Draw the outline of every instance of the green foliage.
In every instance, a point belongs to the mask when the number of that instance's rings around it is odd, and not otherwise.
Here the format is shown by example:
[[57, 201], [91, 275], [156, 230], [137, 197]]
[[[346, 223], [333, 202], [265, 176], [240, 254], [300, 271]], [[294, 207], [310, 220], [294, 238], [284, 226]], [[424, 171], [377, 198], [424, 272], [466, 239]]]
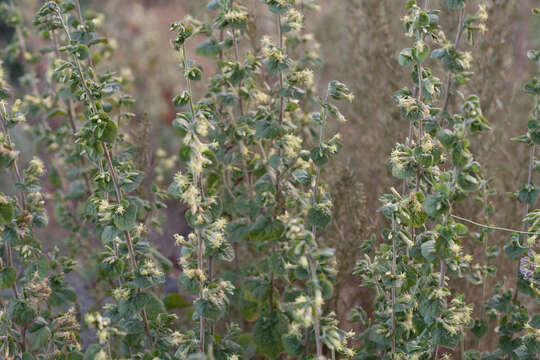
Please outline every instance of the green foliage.
[[[395, 92], [396, 112], [409, 126], [409, 137], [396, 144], [389, 161], [391, 173], [402, 186], [382, 196], [380, 212], [388, 222], [380, 241], [374, 236], [368, 240], [363, 191], [346, 192], [357, 184], [355, 172], [345, 172], [336, 191], [325, 182], [343, 145], [337, 129], [345, 120], [345, 102], [354, 102], [354, 95], [344, 83], [333, 79], [324, 88], [313, 71], [319, 70], [321, 50], [308, 32], [311, 13], [319, 7], [314, 0], [262, 0], [257, 6], [246, 1], [210, 0], [204, 22], [189, 16], [171, 25], [173, 50], [180, 64], [180, 87], [169, 94], [177, 112], [169, 135], [178, 146], [173, 155], [155, 153], [157, 177], [149, 177], [148, 126], [135, 130], [139, 117], [130, 111], [135, 100], [124, 91], [134, 88], [112, 62], [115, 41], [103, 37], [101, 16], [82, 11], [78, 0], [42, 2], [30, 29], [13, 1], [0, 3], [0, 16], [16, 32], [5, 53], [27, 71], [20, 83], [21, 100], [12, 99], [11, 86], [0, 71], [0, 170], [13, 176], [12, 188], [0, 191], [0, 291], [0, 353], [8, 359], [198, 359], [281, 358], [435, 358], [462, 345], [462, 358], [533, 359], [538, 352], [539, 315], [529, 314], [521, 295], [538, 300], [537, 235], [540, 230], [540, 213], [534, 209], [539, 193], [532, 179], [535, 149], [540, 140], [538, 77], [529, 80], [523, 89], [537, 101], [525, 135], [516, 138], [531, 150], [528, 182], [513, 195], [524, 205], [524, 228], [501, 249], [487, 246], [487, 230], [477, 234], [458, 221], [459, 204], [474, 195], [486, 198], [490, 191], [483, 169], [473, 155], [475, 137], [490, 130], [479, 97], [454, 88], [473, 80], [471, 54], [459, 46], [462, 34], [472, 42], [476, 33], [485, 31], [486, 7], [468, 15], [466, 0], [444, 0], [444, 10], [428, 9], [425, 2], [407, 1], [402, 21], [410, 44], [398, 53], [397, 63], [410, 71], [411, 85]], [[336, 315], [337, 301], [359, 249], [365, 253], [354, 269], [365, 287], [374, 289], [373, 314], [355, 307], [350, 320], [361, 322], [355, 350], [347, 346], [354, 333], [344, 331]], [[502, 253], [519, 264], [515, 291], [498, 285], [477, 319], [469, 300], [453, 287], [465, 278], [487, 295], [486, 281], [498, 268], [487, 261]], [[175, 265], [151, 245], [152, 234], [164, 234], [161, 224], [169, 198], [180, 202], [189, 233], [173, 235], [180, 257]], [[47, 201], [67, 241], [58, 247], [43, 246], [41, 228], [49, 226]], [[69, 282], [82, 276], [92, 279], [92, 310], [82, 315], [79, 295]], [[488, 353], [464, 348], [469, 332], [478, 339], [495, 331], [499, 347]], [[26, 130], [46, 162], [18, 150], [12, 133]], [[456, 41], [449, 43], [439, 20], [450, 13], [459, 15]], [[483, 243], [482, 262], [463, 252], [465, 242]], [[341, 226], [349, 218], [360, 224], [352, 230]], [[538, 63], [539, 51], [530, 50], [528, 58]], [[165, 170], [178, 168], [172, 177]], [[492, 211], [485, 202], [485, 217]], [[204, 67], [195, 55], [205, 58]]]

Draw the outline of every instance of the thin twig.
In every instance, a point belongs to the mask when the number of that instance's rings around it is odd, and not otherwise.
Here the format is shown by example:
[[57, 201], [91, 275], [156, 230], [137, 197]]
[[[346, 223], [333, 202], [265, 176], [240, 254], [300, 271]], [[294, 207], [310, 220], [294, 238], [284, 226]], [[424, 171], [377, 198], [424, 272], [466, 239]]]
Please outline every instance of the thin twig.
[[522, 231], [514, 229], [496, 226], [493, 226], [484, 224], [468, 219], [452, 214], [451, 215], [452, 217], [457, 219], [477, 226], [480, 227], [493, 230], [503, 231], [512, 233], [528, 235], [540, 235], [540, 232], [532, 232]]

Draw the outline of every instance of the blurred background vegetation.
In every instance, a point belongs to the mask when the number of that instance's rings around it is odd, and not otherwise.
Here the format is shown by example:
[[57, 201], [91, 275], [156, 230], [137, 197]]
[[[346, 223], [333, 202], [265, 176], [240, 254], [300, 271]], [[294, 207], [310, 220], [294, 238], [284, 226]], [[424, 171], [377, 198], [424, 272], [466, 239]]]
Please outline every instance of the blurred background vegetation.
[[[369, 292], [362, 289], [359, 279], [351, 274], [356, 260], [362, 256], [359, 247], [364, 240], [380, 233], [383, 219], [377, 211], [379, 205], [378, 198], [391, 186], [399, 186], [390, 174], [387, 159], [396, 141], [402, 141], [407, 135], [408, 123], [401, 119], [392, 99], [393, 94], [402, 87], [411, 86], [412, 81], [397, 64], [397, 55], [406, 42], [400, 20], [404, 7], [395, 0], [322, 0], [320, 12], [306, 19], [307, 31], [312, 32], [320, 45], [319, 56], [323, 59], [321, 84], [326, 84], [329, 79], [338, 79], [348, 84], [356, 95], [356, 100], [347, 110], [348, 123], [340, 125], [344, 144], [339, 163], [324, 176], [332, 184], [335, 216], [324, 237], [327, 244], [336, 248], [340, 273], [334, 299], [330, 304], [345, 324], [349, 310], [356, 306], [368, 307], [371, 302]], [[185, 86], [175, 53], [171, 51], [169, 25], [187, 14], [204, 19], [206, 2], [201, 0], [88, 0], [81, 2], [87, 16], [97, 16], [107, 36], [111, 38], [110, 51], [103, 54], [108, 60], [99, 65], [119, 72], [129, 85], [125, 88], [137, 101], [132, 110], [136, 115], [130, 126], [130, 136], [141, 141], [141, 165], [148, 179], [156, 177], [167, 184], [178, 165], [175, 155], [178, 139], [169, 126], [176, 112], [171, 103], [173, 95]], [[491, 186], [495, 192], [487, 198], [495, 210], [487, 221], [500, 226], [520, 228], [521, 212], [510, 194], [526, 181], [527, 148], [509, 140], [523, 133], [531, 107], [531, 99], [523, 93], [523, 83], [534, 70], [526, 58], [527, 49], [540, 47], [540, 22], [529, 14], [531, 7], [539, 4], [534, 0], [474, 0], [467, 3], [472, 8], [485, 3], [489, 14], [488, 31], [466, 46], [476, 60], [472, 67], [475, 79], [468, 88], [460, 88], [464, 93], [477, 94], [482, 101], [484, 114], [491, 124], [491, 132], [473, 143], [474, 152], [492, 181]], [[172, 234], [187, 232], [182, 206], [171, 202], [164, 218], [163, 232], [154, 234], [152, 239], [163, 254], [176, 263], [177, 249], [172, 245]], [[93, 279], [92, 251], [87, 251], [86, 278], [74, 280], [79, 291], [85, 291], [89, 297], [99, 298], [100, 292], [89, 279]], [[470, 199], [455, 211], [461, 216], [481, 222], [485, 221], [480, 199]], [[44, 244], [61, 246], [71, 241], [61, 228], [52, 225], [41, 234]], [[501, 255], [493, 261], [500, 264], [497, 276], [487, 288], [514, 275], [514, 268]], [[24, 70], [18, 60], [2, 57], [13, 84], [25, 85], [18, 80]], [[29, 25], [39, 4], [38, 0], [16, 0], [17, 7], [23, 10], [25, 24]], [[25, 134], [17, 134], [18, 145], [28, 150], [22, 156], [30, 157], [36, 152], [45, 157], [45, 151], [36, 148]], [[479, 303], [482, 299], [481, 288], [463, 280], [455, 285]], [[256, 37], [273, 23], [260, 18], [249, 24]], [[499, 246], [508, 241], [509, 234], [496, 232], [489, 235], [489, 246]], [[0, 23], [0, 47], [4, 47], [13, 35], [13, 30]], [[455, 29], [457, 25], [457, 11], [440, 18], [450, 22], [442, 25], [446, 29]], [[243, 0], [243, 4], [255, 10], [261, 5], [255, 0]], [[99, 245], [91, 243], [74, 247], [80, 253]], [[207, 60], [200, 58], [208, 77], [213, 73]], [[436, 67], [432, 70], [442, 79], [446, 77], [444, 69]], [[41, 46], [32, 35], [29, 47], [35, 50]], [[43, 78], [46, 67], [36, 63], [37, 73]], [[176, 282], [171, 278], [167, 291], [177, 291]], [[2, 175], [0, 185], [4, 188], [12, 182]], [[490, 337], [484, 337], [482, 347], [491, 347]], [[439, 9], [441, 0], [431, 0], [431, 6]]]

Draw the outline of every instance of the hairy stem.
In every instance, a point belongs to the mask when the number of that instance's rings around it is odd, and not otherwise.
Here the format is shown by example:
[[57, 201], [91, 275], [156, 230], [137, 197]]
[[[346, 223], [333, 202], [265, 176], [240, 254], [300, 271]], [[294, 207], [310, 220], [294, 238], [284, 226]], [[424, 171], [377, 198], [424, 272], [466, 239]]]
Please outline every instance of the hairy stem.
[[[102, 148], [106, 157], [108, 168], [114, 185], [117, 202], [120, 203], [123, 199], [123, 195], [119, 185], [116, 170], [113, 165], [110, 152], [105, 143], [102, 143]], [[86, 94], [92, 110], [95, 115], [98, 111], [92, 93], [88, 87], [81, 64], [76, 54], [72, 56], [75, 62], [81, 78], [80, 79]], [[132, 270], [136, 272], [138, 266], [131, 236], [131, 235], [127, 229], [124, 233], [128, 248]], [[152, 338], [145, 308], [141, 312], [144, 325], [145, 332], [151, 347], [153, 348], [154, 344]], [[72, 41], [70, 32], [60, 11], [58, 9], [58, 16], [61, 20], [62, 26], [70, 43]], [[137, 292], [141, 292], [141, 289], [137, 287]]]

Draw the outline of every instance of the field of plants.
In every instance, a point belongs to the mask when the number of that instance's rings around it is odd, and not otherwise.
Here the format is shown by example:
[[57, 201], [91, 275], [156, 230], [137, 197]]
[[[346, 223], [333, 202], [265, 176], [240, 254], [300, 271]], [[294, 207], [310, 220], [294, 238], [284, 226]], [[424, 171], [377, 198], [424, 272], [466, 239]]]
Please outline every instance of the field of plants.
[[242, 359], [473, 360], [534, 360], [540, 358], [540, 206], [540, 158], [536, 146], [540, 146], [540, 2], [531, 0], [0, 0], [0, 360], [238, 360]]

